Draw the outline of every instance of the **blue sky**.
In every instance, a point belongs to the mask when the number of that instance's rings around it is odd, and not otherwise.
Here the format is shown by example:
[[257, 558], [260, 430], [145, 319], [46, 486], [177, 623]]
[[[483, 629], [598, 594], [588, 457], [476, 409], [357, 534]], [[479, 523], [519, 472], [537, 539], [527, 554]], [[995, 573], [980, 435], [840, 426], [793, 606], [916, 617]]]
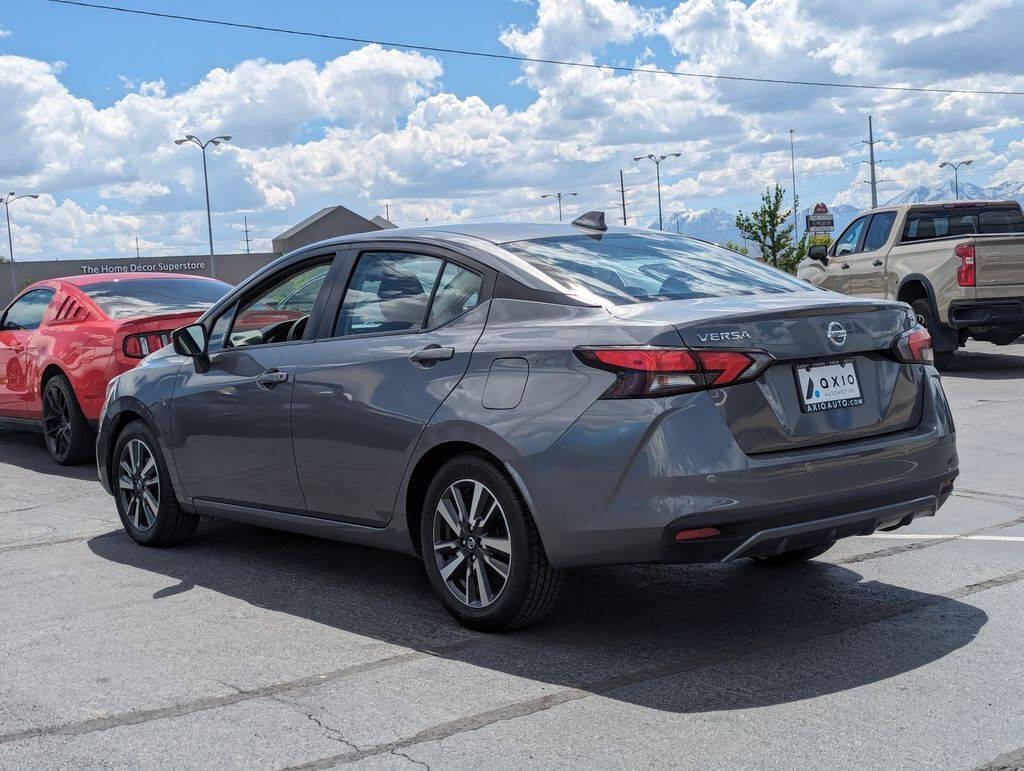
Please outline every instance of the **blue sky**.
[[[789, 127], [797, 130], [798, 186], [804, 202], [866, 204], [862, 138], [870, 112], [882, 138], [920, 135], [879, 145], [883, 199], [910, 185], [940, 182], [939, 160], [970, 154], [977, 161], [960, 179], [981, 184], [1024, 178], [1022, 131], [1015, 127], [1024, 98], [923, 96], [716, 83], [643, 75], [620, 75], [396, 50], [126, 15], [32, 0], [0, 7], [0, 95], [10, 107], [0, 118], [9, 149], [0, 160], [0, 184], [44, 194], [40, 201], [24, 204], [15, 235], [17, 253], [27, 259], [61, 255], [99, 255], [133, 249], [136, 234], [151, 254], [201, 250], [204, 232], [199, 159], [171, 142], [181, 131], [232, 133], [232, 146], [210, 157], [216, 238], [222, 251], [237, 248], [244, 215], [261, 243], [321, 206], [339, 202], [370, 216], [390, 206], [395, 220], [445, 222], [467, 218], [550, 219], [557, 215], [539, 196], [557, 188], [581, 193], [566, 210], [612, 207], [619, 168], [626, 169], [632, 213], [644, 225], [657, 215], [652, 168], [631, 162], [634, 153], [683, 151], [683, 158], [665, 164], [663, 196], [668, 210], [751, 208], [764, 185], [777, 180], [789, 187]], [[961, 5], [921, 2], [912, 7], [871, 0], [849, 9], [824, 0], [763, 0], [745, 5], [716, 0], [663, 3], [604, 0], [341, 3], [123, 1], [132, 7], [379, 39], [537, 56], [775, 77], [976, 88], [1022, 88], [1024, 64], [1009, 54], [1024, 18], [1019, 2], [985, 0]]]

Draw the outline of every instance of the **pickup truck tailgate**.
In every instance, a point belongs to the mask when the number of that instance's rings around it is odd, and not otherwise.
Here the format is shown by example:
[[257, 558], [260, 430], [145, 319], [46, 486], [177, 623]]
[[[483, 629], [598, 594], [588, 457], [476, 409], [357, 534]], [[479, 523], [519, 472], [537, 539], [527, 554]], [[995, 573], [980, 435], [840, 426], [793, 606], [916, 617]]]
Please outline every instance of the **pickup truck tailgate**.
[[976, 266], [976, 298], [983, 299], [1022, 296], [1024, 292], [1024, 233], [1002, 236], [978, 237], [974, 238]]

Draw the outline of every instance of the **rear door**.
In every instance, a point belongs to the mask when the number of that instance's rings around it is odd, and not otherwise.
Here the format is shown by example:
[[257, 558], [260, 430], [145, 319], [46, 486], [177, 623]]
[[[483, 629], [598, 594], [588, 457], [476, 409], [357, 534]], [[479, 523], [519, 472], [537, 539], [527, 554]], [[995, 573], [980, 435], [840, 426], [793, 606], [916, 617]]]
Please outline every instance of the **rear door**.
[[423, 427], [463, 376], [486, 319], [487, 305], [483, 303], [494, 283], [493, 272], [459, 256], [423, 245], [383, 243], [352, 248], [347, 281], [339, 281], [321, 327], [321, 337], [311, 346], [296, 374], [292, 413], [295, 458], [309, 515], [381, 527], [390, 520], [404, 472]]
[[[209, 363], [205, 367], [189, 361], [182, 365], [172, 407], [171, 440], [176, 464], [184, 488], [191, 498], [221, 503], [239, 504], [295, 513], [304, 513], [305, 505], [297, 479], [292, 444], [292, 397], [295, 373], [309, 349], [326, 299], [328, 268], [335, 260], [334, 252], [296, 260], [263, 279], [210, 321]], [[287, 314], [268, 314], [268, 310], [315, 276], [320, 283], [322, 299]]]
[[55, 289], [43, 287], [27, 292], [11, 304], [0, 319], [0, 415], [7, 417], [26, 418], [30, 411], [28, 401], [32, 392], [28, 379], [28, 362], [31, 351], [31, 339], [42, 323], [48, 308], [55, 294]]

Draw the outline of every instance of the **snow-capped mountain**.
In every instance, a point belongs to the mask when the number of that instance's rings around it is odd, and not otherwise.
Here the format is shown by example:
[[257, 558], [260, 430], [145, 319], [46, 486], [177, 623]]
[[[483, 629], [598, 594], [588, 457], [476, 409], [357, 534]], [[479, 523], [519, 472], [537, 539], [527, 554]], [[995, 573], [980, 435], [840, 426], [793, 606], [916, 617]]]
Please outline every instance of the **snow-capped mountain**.
[[[704, 210], [665, 211], [664, 216], [664, 229], [669, 232], [677, 232], [721, 244], [731, 241], [737, 244], [744, 244], [743, 238], [735, 226], [736, 212], [716, 207]], [[959, 199], [992, 200], [1016, 200], [1024, 206], [1024, 181], [1008, 180], [987, 188], [967, 182], [959, 182]], [[909, 188], [886, 201], [882, 205], [955, 200], [954, 181], [950, 179], [934, 185]], [[834, 216], [835, 226], [832, 236], [837, 237], [862, 209], [844, 204], [828, 207]], [[800, 233], [803, 232], [805, 217], [813, 207], [806, 207], [799, 214]], [[658, 229], [658, 219], [654, 218], [640, 224], [650, 229]]]
[[[957, 197], [954, 180], [951, 178], [944, 182], [928, 186], [923, 185], [908, 189], [886, 201], [884, 205], [892, 205], [938, 201], [953, 200]], [[983, 200], [994, 197], [989, 190], [969, 182], [959, 182], [959, 200]]]

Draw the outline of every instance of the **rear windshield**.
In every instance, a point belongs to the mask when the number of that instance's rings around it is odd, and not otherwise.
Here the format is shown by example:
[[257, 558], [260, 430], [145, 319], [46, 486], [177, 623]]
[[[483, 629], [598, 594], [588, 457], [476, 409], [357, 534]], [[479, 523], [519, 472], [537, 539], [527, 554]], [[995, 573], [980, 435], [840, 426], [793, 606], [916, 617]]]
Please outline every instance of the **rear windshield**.
[[202, 311], [208, 309], [231, 289], [230, 285], [220, 281], [191, 278], [146, 278], [136, 279], [113, 280], [106, 282], [88, 284], [78, 287], [92, 299], [110, 319], [121, 319], [188, 311]]
[[980, 234], [992, 234], [1024, 232], [1024, 216], [1019, 206], [1006, 205], [998, 206], [968, 206], [946, 206], [932, 210], [909, 211], [907, 215], [902, 238], [904, 242], [935, 238], [965, 236]]
[[578, 235], [506, 243], [502, 246], [525, 260], [573, 293], [584, 291], [616, 304], [742, 295], [768, 294], [809, 291], [807, 284], [764, 264], [717, 246], [689, 238], [658, 233], [645, 234], [623, 233], [600, 236]]

